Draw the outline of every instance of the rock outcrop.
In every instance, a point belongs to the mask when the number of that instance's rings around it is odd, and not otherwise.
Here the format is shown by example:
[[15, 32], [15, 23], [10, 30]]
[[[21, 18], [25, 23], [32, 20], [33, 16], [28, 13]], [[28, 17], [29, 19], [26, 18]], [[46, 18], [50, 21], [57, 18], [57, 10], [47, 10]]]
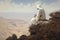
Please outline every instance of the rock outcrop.
[[[34, 37], [34, 39], [36, 39], [36, 40], [60, 40], [60, 11], [53, 12], [50, 14], [51, 18], [48, 21], [43, 21], [42, 22], [40, 21], [40, 23], [36, 25], [33, 25], [31, 26], [29, 31], [30, 31], [30, 33], [32, 34], [29, 36]], [[34, 36], [31, 35], [34, 35]], [[35, 37], [35, 36], [37, 36]], [[32, 39], [33, 40], [33, 38]]]

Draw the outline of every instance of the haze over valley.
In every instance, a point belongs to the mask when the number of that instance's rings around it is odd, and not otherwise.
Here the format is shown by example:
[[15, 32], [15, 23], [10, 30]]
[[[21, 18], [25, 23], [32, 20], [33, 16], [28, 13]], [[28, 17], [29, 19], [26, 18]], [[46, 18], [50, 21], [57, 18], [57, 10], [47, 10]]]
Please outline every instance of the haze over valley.
[[15, 19], [17, 20], [13, 19], [7, 19], [0, 17], [0, 40], [5, 40], [7, 37], [13, 35], [11, 34], [16, 34], [18, 37], [22, 35], [23, 34], [24, 34], [27, 35], [25, 34], [29, 35], [28, 29], [29, 27], [28, 28], [28, 23], [26, 21], [22, 20], [19, 20]]

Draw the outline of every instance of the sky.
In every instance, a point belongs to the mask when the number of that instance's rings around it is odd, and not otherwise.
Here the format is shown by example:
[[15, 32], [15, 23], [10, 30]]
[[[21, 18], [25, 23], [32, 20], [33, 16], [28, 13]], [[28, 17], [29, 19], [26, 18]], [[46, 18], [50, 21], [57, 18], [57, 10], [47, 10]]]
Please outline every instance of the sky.
[[49, 14], [54, 11], [60, 10], [60, 0], [38, 0], [40, 1], [36, 0], [0, 0], [0, 17], [2, 17], [10, 19], [23, 19], [29, 21], [30, 21], [30, 19], [34, 16], [32, 15], [37, 14], [37, 6], [36, 8], [37, 4], [42, 4], [40, 5], [44, 8], [47, 19], [49, 18]]

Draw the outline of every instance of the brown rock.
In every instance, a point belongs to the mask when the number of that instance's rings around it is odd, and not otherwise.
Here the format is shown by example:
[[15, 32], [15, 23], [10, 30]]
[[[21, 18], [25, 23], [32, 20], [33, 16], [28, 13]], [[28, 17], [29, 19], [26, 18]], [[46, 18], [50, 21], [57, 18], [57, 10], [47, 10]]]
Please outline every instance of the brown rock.
[[52, 17], [59, 17], [60, 19], [60, 11], [55, 11], [57, 12], [53, 12], [49, 15]]
[[22, 35], [22, 36], [17, 39], [19, 40], [28, 40], [28, 37], [26, 35]]

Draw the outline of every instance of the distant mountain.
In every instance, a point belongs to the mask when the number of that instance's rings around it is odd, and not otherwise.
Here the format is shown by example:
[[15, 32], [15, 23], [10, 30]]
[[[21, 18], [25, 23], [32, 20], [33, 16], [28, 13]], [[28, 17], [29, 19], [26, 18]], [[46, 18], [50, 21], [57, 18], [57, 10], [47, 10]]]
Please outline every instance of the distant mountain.
[[27, 22], [23, 20], [19, 20], [13, 19], [14, 20], [10, 19], [7, 19], [0, 17], [0, 40], [5, 40], [7, 37], [13, 35], [11, 34], [16, 34], [18, 37], [22, 35], [22, 34], [26, 34], [29, 35], [28, 28], [28, 23]]

